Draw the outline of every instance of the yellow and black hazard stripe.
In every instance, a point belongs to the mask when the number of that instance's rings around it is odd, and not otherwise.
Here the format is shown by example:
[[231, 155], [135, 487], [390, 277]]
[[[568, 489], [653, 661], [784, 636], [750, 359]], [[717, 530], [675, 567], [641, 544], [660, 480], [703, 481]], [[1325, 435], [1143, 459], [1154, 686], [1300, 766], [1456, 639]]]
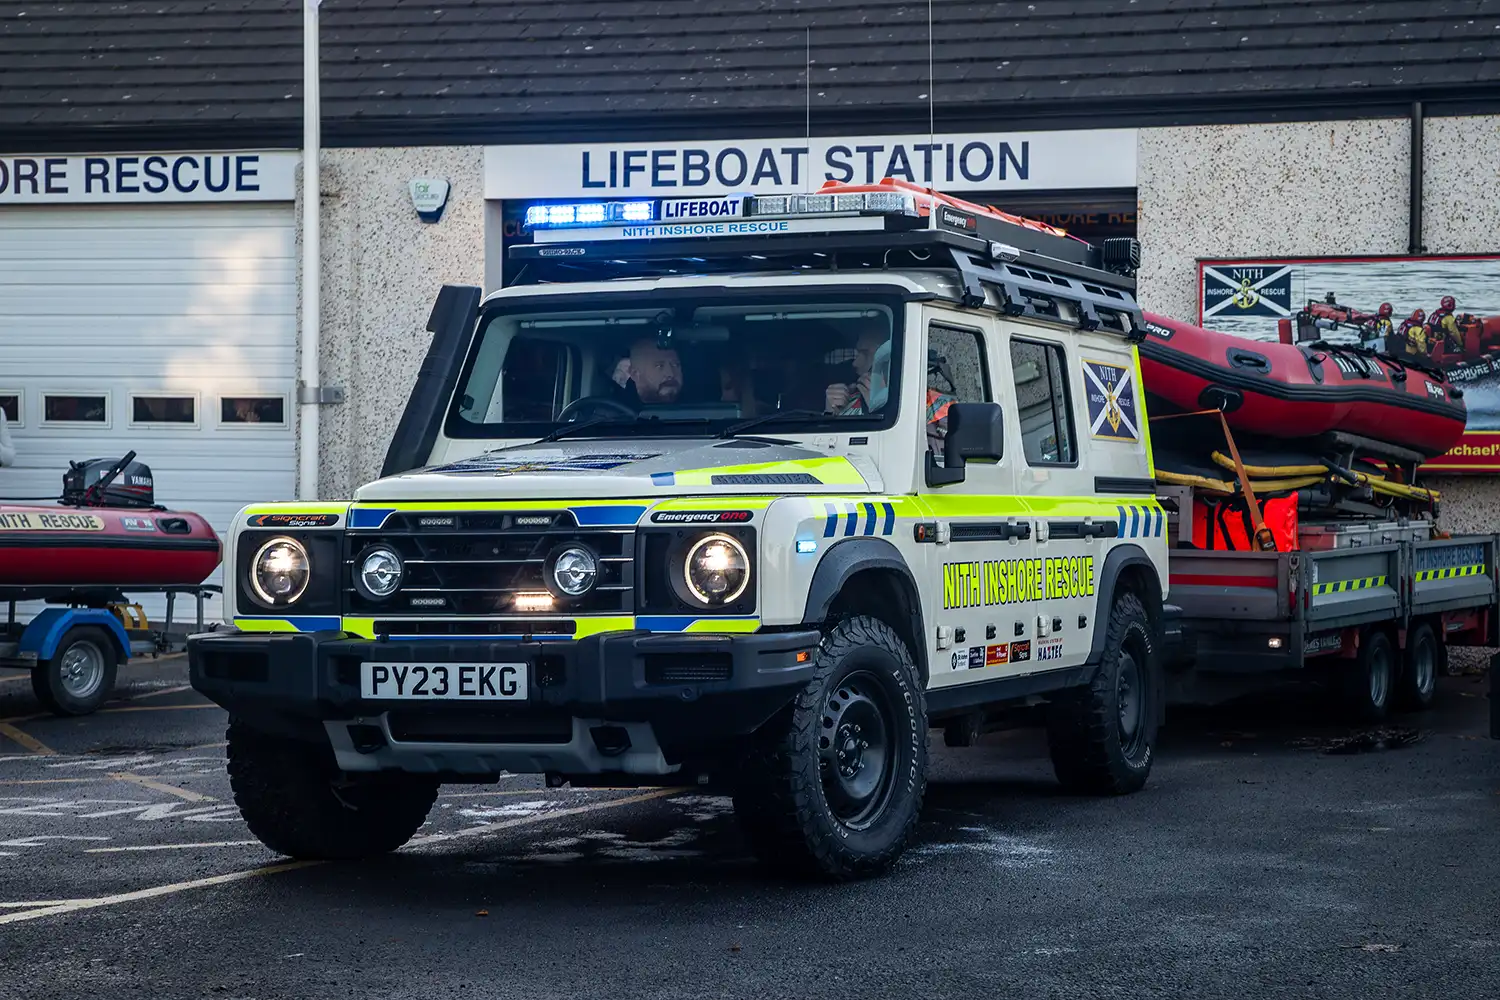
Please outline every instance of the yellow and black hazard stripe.
[[1432, 581], [1484, 575], [1487, 568], [1482, 564], [1460, 566], [1417, 571], [1416, 582], [1420, 583]]
[[1344, 593], [1386, 586], [1388, 578], [1384, 576], [1374, 576], [1376, 577], [1357, 578], [1331, 582], [1313, 584], [1313, 597], [1337, 593]]

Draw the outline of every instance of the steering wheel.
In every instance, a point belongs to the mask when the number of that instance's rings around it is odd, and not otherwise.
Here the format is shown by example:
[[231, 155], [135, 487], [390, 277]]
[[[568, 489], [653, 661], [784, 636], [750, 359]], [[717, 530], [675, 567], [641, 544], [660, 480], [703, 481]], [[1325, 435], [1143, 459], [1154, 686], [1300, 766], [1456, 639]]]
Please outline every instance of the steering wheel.
[[625, 404], [601, 395], [596, 397], [581, 397], [566, 405], [556, 418], [557, 423], [566, 422], [577, 418], [580, 412], [593, 408], [608, 410], [627, 419], [634, 419], [636, 415], [635, 411]]

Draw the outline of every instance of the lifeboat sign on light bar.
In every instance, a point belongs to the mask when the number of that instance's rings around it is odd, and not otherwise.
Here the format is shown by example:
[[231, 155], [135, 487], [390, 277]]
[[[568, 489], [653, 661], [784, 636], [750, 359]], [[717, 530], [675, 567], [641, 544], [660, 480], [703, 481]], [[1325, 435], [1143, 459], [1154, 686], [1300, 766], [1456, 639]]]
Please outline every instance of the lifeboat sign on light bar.
[[824, 195], [758, 196], [738, 195], [689, 199], [531, 206], [524, 221], [537, 243], [585, 242], [865, 231], [883, 231], [888, 215], [917, 216], [914, 201], [907, 195], [876, 192], [841, 196]]

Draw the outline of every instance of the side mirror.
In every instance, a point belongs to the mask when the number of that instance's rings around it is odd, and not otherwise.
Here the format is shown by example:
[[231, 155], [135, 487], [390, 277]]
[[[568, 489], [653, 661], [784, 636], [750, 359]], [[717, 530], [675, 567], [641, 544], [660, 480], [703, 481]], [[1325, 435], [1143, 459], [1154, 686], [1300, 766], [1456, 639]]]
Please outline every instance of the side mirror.
[[999, 403], [952, 403], [947, 413], [948, 429], [943, 448], [944, 463], [940, 466], [931, 452], [927, 453], [925, 474], [927, 486], [936, 487], [963, 482], [966, 477], [966, 465], [969, 460], [1001, 461], [1004, 453], [1004, 430], [1003, 411]]

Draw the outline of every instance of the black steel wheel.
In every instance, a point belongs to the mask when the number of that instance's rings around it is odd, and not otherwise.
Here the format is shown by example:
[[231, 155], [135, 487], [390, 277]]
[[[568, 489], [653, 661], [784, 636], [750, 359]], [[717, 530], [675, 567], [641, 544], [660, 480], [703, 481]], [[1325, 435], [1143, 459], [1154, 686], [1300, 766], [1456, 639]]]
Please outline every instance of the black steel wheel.
[[1341, 688], [1341, 700], [1344, 708], [1354, 721], [1364, 723], [1377, 723], [1385, 719], [1389, 711], [1392, 693], [1397, 678], [1398, 668], [1396, 649], [1388, 635], [1383, 630], [1369, 630], [1362, 635], [1358, 655], [1344, 667]]
[[734, 801], [737, 816], [756, 854], [767, 864], [826, 879], [845, 880], [880, 874], [896, 862], [916, 825], [926, 782], [928, 724], [921, 680], [909, 649], [891, 627], [873, 617], [845, 618], [829, 628], [815, 657], [813, 678], [791, 703], [748, 740], [736, 775]]
[[1409, 633], [1401, 670], [1394, 689], [1394, 705], [1403, 711], [1422, 711], [1432, 706], [1435, 696], [1437, 678], [1446, 668], [1446, 648], [1440, 641], [1431, 624], [1423, 623]]

